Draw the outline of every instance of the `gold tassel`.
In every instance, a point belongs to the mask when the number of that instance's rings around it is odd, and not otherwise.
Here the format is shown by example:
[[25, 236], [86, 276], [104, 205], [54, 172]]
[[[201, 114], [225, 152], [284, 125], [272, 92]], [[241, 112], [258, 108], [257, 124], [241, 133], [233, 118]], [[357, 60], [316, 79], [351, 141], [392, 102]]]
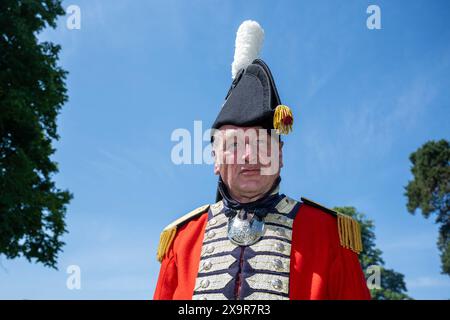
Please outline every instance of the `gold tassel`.
[[288, 106], [284, 105], [278, 105], [275, 109], [275, 111], [273, 121], [273, 125], [276, 130], [278, 134], [287, 134], [292, 131], [293, 123], [293, 115], [291, 110]]
[[342, 246], [351, 250], [358, 254], [363, 250], [362, 244], [361, 231], [358, 222], [349, 216], [345, 215], [341, 213], [337, 213], [337, 218], [338, 228], [340, 243]]
[[176, 226], [174, 227], [163, 231], [160, 236], [160, 240], [157, 252], [157, 258], [160, 263], [163, 259], [171, 245], [174, 238], [176, 234], [177, 228]]

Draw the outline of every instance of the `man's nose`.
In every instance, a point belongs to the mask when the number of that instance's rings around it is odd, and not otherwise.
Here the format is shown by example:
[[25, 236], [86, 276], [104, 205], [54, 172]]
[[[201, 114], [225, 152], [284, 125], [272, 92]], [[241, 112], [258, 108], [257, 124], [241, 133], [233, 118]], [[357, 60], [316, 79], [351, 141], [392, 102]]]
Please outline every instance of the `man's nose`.
[[257, 162], [257, 147], [249, 143], [245, 143], [245, 147], [243, 155], [243, 159], [246, 164], [256, 164]]

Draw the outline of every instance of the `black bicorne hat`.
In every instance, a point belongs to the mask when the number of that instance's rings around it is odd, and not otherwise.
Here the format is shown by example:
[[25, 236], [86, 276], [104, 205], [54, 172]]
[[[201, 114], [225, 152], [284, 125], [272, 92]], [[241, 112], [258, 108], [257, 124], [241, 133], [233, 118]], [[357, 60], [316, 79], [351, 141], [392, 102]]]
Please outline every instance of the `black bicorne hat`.
[[212, 129], [218, 129], [224, 125], [232, 125], [243, 127], [260, 126], [267, 129], [276, 129], [277, 133], [286, 134], [292, 130], [293, 118], [291, 110], [286, 106], [281, 103], [274, 79], [268, 66], [263, 60], [257, 58], [252, 60], [252, 54], [257, 56], [259, 52], [260, 48], [253, 49], [252, 46], [261, 46], [264, 33], [259, 24], [253, 21], [245, 21], [240, 27], [237, 34], [235, 58], [233, 65], [237, 72], [226, 96], [225, 101], [215, 121], [212, 126]]
[[[212, 127], [214, 129], [218, 129], [223, 125], [229, 124], [242, 127], [259, 126], [268, 129], [275, 129], [274, 122], [275, 109], [281, 108], [281, 103], [273, 77], [268, 66], [260, 59], [255, 59], [251, 64], [244, 69], [241, 69], [234, 80], [227, 94], [221, 110]], [[285, 119], [286, 125], [292, 125], [292, 115], [289, 119]]]

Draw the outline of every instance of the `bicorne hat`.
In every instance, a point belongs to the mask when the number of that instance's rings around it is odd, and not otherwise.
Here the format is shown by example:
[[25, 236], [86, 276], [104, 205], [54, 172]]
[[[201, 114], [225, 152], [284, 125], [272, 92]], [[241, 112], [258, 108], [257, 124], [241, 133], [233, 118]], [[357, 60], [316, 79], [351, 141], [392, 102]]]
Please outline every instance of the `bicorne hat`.
[[232, 75], [233, 81], [220, 111], [211, 129], [218, 129], [224, 125], [232, 125], [243, 127], [260, 126], [267, 129], [275, 129], [278, 134], [287, 134], [292, 130], [293, 122], [293, 116], [290, 108], [282, 104], [276, 88], [275, 82], [270, 70], [266, 63], [258, 57], [261, 49], [264, 37], [264, 32], [260, 25], [255, 21], [247, 20], [242, 23], [237, 32], [234, 60], [232, 64]]

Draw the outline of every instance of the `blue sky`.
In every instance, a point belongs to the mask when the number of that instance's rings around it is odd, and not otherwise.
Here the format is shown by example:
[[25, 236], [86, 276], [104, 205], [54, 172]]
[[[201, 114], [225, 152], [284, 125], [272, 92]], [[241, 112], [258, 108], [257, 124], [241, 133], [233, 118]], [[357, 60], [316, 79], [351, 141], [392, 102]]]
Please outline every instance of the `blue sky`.
[[[378, 247], [382, 250], [386, 266], [404, 274], [409, 294], [416, 299], [450, 299], [450, 278], [440, 274], [440, 262], [436, 243], [438, 226], [418, 214], [410, 216], [405, 207], [404, 187], [411, 178], [408, 155], [428, 140], [450, 138], [450, 42], [450, 27], [446, 16], [450, 8], [449, 1], [380, 1], [242, 1], [152, 1], [86, 0], [64, 2], [64, 8], [76, 3], [81, 9], [81, 30], [66, 29], [66, 17], [60, 18], [57, 29], [44, 31], [39, 38], [62, 44], [60, 64], [68, 71], [67, 86], [70, 99], [58, 119], [60, 139], [54, 159], [59, 163], [60, 173], [54, 177], [58, 186], [72, 191], [75, 197], [68, 208], [64, 252], [59, 255], [58, 271], [22, 260], [0, 260], [0, 298], [41, 299], [148, 299], [152, 298], [159, 267], [155, 257], [160, 232], [168, 223], [198, 206], [214, 201], [217, 180], [210, 165], [173, 165], [170, 155], [175, 143], [170, 140], [172, 130], [183, 127], [193, 132], [194, 120], [203, 120], [205, 130], [212, 123], [230, 86], [235, 34], [240, 23], [247, 19], [257, 20], [265, 30], [265, 41], [261, 56], [271, 66], [282, 101], [294, 110], [295, 131], [285, 139], [282, 192], [298, 199], [305, 196], [329, 206], [353, 205], [375, 222]], [[367, 8], [370, 4], [380, 5], [382, 30], [370, 30], [366, 28]], [[77, 264], [81, 269], [81, 290], [68, 290], [66, 267]]]

